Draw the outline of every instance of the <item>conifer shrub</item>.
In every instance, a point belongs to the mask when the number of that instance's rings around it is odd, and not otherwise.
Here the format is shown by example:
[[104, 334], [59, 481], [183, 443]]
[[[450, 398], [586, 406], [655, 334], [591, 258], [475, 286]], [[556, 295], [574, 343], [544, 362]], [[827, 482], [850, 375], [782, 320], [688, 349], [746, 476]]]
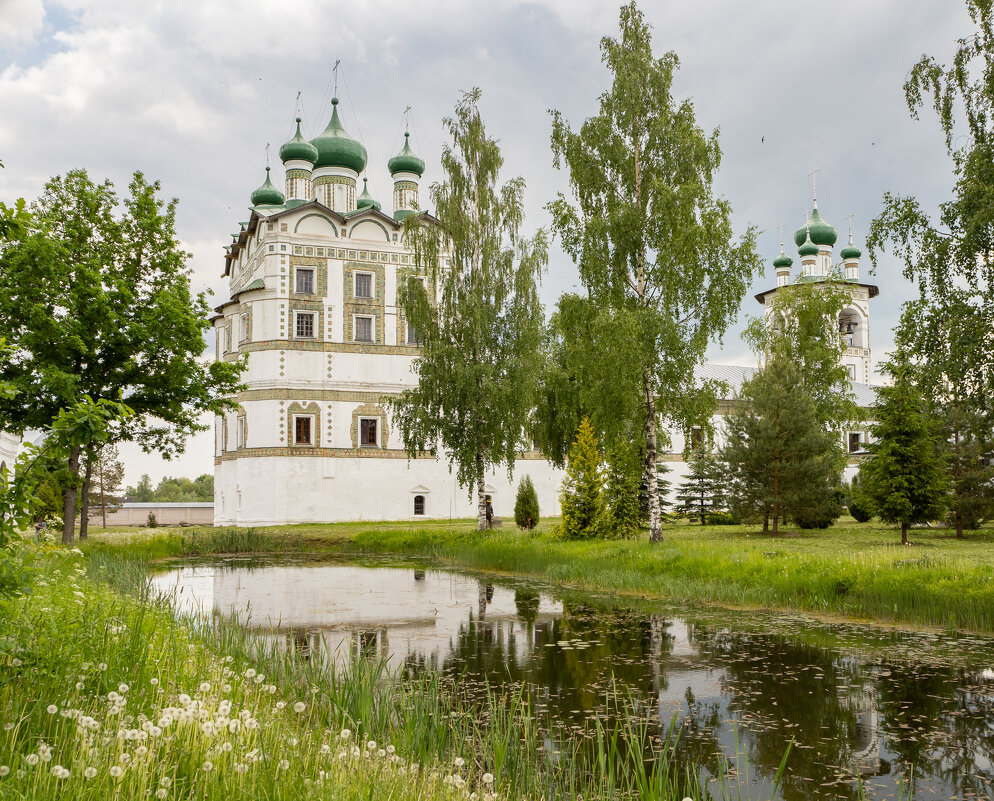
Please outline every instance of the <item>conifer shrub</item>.
[[640, 490], [644, 483], [642, 474], [640, 454], [630, 444], [624, 443], [612, 447], [608, 453], [606, 477], [602, 497], [602, 518], [597, 535], [607, 538], [632, 539], [637, 537], [642, 517], [640, 501]]
[[530, 476], [525, 475], [519, 483], [514, 510], [515, 522], [520, 529], [527, 530], [533, 529], [539, 521], [539, 507], [537, 494]]
[[567, 468], [561, 495], [562, 522], [558, 532], [563, 539], [588, 539], [598, 536], [603, 522], [602, 496], [604, 481], [601, 462], [602, 461], [597, 439], [588, 418], [584, 417], [579, 427], [576, 438], [569, 452]]
[[150, 511], [147, 517], [146, 528], [154, 528], [158, 527], [157, 519], [155, 513]]

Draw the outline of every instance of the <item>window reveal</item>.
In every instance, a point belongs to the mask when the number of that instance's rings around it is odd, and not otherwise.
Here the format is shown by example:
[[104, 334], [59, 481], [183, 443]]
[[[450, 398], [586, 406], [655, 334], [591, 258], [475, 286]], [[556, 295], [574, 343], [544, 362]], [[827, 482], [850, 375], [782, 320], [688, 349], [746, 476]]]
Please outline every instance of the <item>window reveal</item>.
[[355, 297], [360, 298], [373, 298], [372, 287], [372, 275], [365, 273], [355, 273]]
[[311, 427], [311, 416], [298, 416], [294, 418], [294, 438], [295, 444], [312, 444]]
[[295, 317], [295, 336], [299, 338], [315, 338], [315, 313], [297, 313]]
[[374, 447], [378, 445], [378, 420], [375, 418], [361, 418], [359, 422], [360, 424], [360, 445], [367, 447]]
[[297, 268], [295, 275], [295, 290], [297, 294], [314, 294], [314, 269], [309, 269]]
[[414, 515], [419, 516], [425, 515], [425, 495], [414, 495]]
[[370, 317], [357, 316], [354, 321], [355, 327], [354, 337], [355, 341], [372, 342], [373, 338], [372, 332], [373, 328], [373, 319]]

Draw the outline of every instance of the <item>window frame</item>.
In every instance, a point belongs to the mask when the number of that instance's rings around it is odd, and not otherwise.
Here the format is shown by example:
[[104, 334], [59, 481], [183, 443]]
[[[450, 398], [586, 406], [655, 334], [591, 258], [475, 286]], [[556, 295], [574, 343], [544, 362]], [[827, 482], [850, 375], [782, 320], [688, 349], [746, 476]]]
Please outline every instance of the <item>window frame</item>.
[[[316, 269], [313, 267], [294, 267], [294, 293], [304, 295], [316, 295]], [[300, 288], [300, 279], [304, 274], [309, 275], [310, 287], [310, 291], [305, 291]]]
[[[314, 340], [318, 339], [317, 311], [294, 310], [293, 329], [294, 339], [310, 340]], [[312, 332], [313, 333], [309, 336], [299, 334], [298, 322], [304, 316], [310, 316]]]
[[239, 342], [246, 342], [248, 339], [248, 313], [243, 313], [239, 315]]
[[[376, 289], [375, 272], [358, 270], [353, 272], [353, 299], [374, 300], [376, 297]], [[366, 277], [369, 279], [369, 285], [370, 295], [362, 295], [358, 294], [359, 276]]]
[[[360, 416], [358, 419], [358, 442], [360, 448], [381, 448], [380, 442], [381, 420], [379, 416]], [[375, 442], [364, 442], [364, 423], [372, 423], [374, 427]]]
[[[315, 438], [315, 419], [313, 414], [299, 413], [294, 413], [292, 418], [293, 432], [293, 444], [296, 446], [304, 446], [313, 447]], [[308, 420], [308, 441], [304, 442], [298, 439], [298, 421]]]
[[[425, 493], [418, 493], [413, 496], [413, 516], [418, 517], [422, 517], [426, 516], [427, 497]], [[420, 513], [418, 510], [418, 504], [420, 498]]]
[[236, 449], [242, 449], [246, 447], [246, 418], [243, 414], [236, 417]]
[[[375, 315], [365, 314], [354, 314], [352, 330], [353, 336], [353, 342], [366, 343], [376, 343], [376, 320]], [[370, 334], [368, 339], [362, 339], [358, 338], [358, 328], [357, 321], [361, 319], [370, 321]]]

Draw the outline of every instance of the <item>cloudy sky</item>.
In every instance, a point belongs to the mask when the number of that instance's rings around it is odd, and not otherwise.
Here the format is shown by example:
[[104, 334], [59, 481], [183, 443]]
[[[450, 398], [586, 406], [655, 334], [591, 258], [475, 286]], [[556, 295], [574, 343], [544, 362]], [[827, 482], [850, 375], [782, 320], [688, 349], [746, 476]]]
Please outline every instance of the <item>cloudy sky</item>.
[[[544, 205], [567, 185], [550, 161], [548, 109], [559, 109], [576, 125], [592, 113], [610, 78], [600, 62], [598, 41], [617, 30], [618, 5], [594, 0], [494, 0], [488, 3], [450, 0], [274, 3], [270, 1], [154, 0], [0, 0], [0, 161], [0, 200], [36, 197], [47, 178], [78, 166], [123, 188], [135, 169], [162, 182], [164, 195], [179, 197], [178, 228], [197, 286], [213, 294], [216, 304], [226, 299], [221, 250], [247, 212], [249, 194], [263, 180], [267, 142], [275, 150], [291, 135], [297, 94], [301, 93], [306, 136], [318, 134], [329, 118], [333, 64], [339, 58], [343, 124], [368, 148], [370, 191], [388, 207], [391, 187], [385, 161], [401, 147], [403, 108], [412, 106], [412, 143], [428, 164], [426, 181], [437, 180], [442, 121], [462, 92], [479, 85], [487, 128], [502, 143], [507, 174], [526, 177], [528, 225], [548, 226]], [[860, 247], [885, 191], [914, 194], [932, 209], [949, 193], [950, 171], [938, 125], [928, 112], [916, 123], [907, 112], [901, 88], [909, 69], [924, 52], [948, 62], [958, 39], [972, 30], [959, 0], [843, 0], [821, 3], [793, 0], [643, 0], [657, 51], [675, 50], [682, 61], [675, 92], [693, 99], [701, 126], [719, 129], [724, 156], [716, 188], [732, 202], [737, 227], [759, 226], [761, 252], [769, 263], [778, 251], [778, 224], [789, 233], [802, 225], [811, 199], [810, 170], [818, 168], [819, 208], [844, 239], [850, 212]], [[885, 258], [873, 280], [882, 288], [872, 313], [871, 336], [875, 360], [888, 349], [901, 304], [912, 293], [896, 262]], [[170, 463], [132, 450], [123, 451], [130, 484], [141, 475], [194, 475], [212, 470], [212, 438], [208, 433], [192, 439], [184, 456]], [[747, 365], [754, 361], [737, 336], [747, 315], [761, 311], [751, 295], [774, 282], [771, 267], [744, 298], [740, 322], [710, 354], [714, 360]], [[544, 281], [545, 305], [577, 286], [576, 270], [557, 250]]]

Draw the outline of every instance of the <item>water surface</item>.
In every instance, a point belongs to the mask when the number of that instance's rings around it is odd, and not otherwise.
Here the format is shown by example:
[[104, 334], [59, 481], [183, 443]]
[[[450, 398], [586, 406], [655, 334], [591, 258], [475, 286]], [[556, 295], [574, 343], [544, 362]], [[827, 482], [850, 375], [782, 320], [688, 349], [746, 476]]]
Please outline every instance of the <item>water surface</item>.
[[263, 638], [282, 641], [305, 656], [342, 662], [373, 656], [389, 658], [397, 667], [432, 668], [463, 677], [463, 685], [524, 686], [545, 725], [582, 734], [590, 720], [614, 715], [613, 689], [632, 696], [665, 731], [675, 717], [682, 728], [680, 753], [717, 773], [723, 755], [745, 771], [736, 749], [749, 761], [751, 797], [762, 797], [790, 742], [794, 742], [782, 794], [784, 799], [856, 799], [860, 781], [870, 798], [898, 798], [928, 799], [994, 799], [994, 639], [909, 632], [865, 626], [828, 624], [805, 617], [682, 607], [559, 590], [529, 582], [467, 575], [457, 572], [396, 565], [218, 562], [172, 569], [153, 578], [158, 589], [173, 592], [182, 611], [238, 618]]

